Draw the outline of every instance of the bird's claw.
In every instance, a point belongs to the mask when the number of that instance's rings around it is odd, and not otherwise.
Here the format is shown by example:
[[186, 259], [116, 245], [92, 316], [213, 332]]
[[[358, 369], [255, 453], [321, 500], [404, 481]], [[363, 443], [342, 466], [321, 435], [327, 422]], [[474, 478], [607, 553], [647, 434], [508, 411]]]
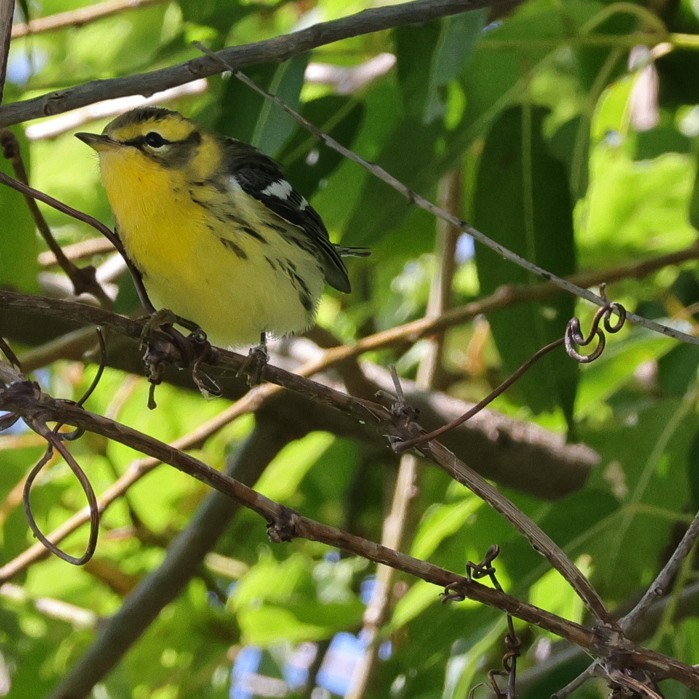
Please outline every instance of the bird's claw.
[[245, 377], [249, 386], [253, 386], [258, 385], [262, 381], [264, 370], [269, 360], [269, 356], [264, 336], [261, 343], [251, 348], [247, 357], [238, 370], [236, 374], [237, 377]]

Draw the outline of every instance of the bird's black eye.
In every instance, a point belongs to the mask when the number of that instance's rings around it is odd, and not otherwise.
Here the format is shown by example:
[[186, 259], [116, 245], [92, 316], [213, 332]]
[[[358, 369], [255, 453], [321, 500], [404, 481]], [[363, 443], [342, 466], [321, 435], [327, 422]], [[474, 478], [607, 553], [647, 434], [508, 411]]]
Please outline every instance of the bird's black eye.
[[156, 132], [150, 132], [145, 135], [144, 140], [146, 144], [152, 148], [159, 148], [163, 146], [167, 143], [163, 136]]

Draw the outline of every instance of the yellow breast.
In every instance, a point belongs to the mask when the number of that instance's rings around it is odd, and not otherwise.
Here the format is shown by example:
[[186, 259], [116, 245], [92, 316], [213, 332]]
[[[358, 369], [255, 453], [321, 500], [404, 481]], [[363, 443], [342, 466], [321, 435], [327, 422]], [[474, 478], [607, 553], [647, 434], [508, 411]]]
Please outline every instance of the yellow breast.
[[197, 193], [200, 203], [193, 199], [185, 172], [153, 163], [131, 147], [100, 152], [102, 178], [118, 223], [119, 233], [127, 254], [141, 272], [150, 300], [156, 308], [167, 308], [199, 325], [214, 344], [236, 347], [258, 343], [262, 331], [280, 335], [304, 330], [312, 324], [316, 304], [324, 285], [324, 275], [317, 260], [271, 228], [264, 230], [265, 243], [234, 228], [236, 224], [216, 214], [215, 200], [201, 201], [201, 189]]

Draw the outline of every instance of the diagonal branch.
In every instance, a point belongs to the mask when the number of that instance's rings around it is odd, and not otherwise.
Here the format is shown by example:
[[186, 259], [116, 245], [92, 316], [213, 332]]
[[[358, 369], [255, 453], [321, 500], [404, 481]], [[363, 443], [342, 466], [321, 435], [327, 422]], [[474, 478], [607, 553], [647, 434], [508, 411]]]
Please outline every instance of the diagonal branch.
[[487, 604], [549, 631], [585, 648], [598, 657], [622, 659], [625, 667], [638, 667], [660, 678], [670, 677], [695, 690], [699, 689], [699, 670], [659, 653], [636, 646], [619, 634], [599, 629], [590, 629], [439, 567], [305, 517], [263, 496], [237, 480], [208, 466], [199, 460], [145, 434], [109, 419], [89, 412], [79, 406], [55, 399], [35, 389], [11, 366], [0, 362], [0, 382], [6, 386], [0, 393], [2, 407], [31, 421], [39, 416], [44, 420], [54, 420], [98, 434], [161, 460], [214, 488], [272, 523], [271, 533], [275, 541], [285, 541], [299, 537], [337, 547], [376, 562], [389, 565], [441, 587], [455, 587], [470, 599]]
[[[396, 27], [422, 23], [443, 17], [489, 7], [511, 6], [511, 0], [416, 0], [400, 4], [366, 10], [340, 19], [317, 24], [302, 30], [268, 40], [237, 47], [226, 48], [217, 53], [218, 57], [237, 70], [249, 65], [268, 62], [281, 62], [318, 47], [349, 38]], [[106, 80], [97, 80], [75, 87], [47, 94], [0, 108], [0, 127], [6, 126], [41, 117], [57, 114], [101, 100], [136, 94], [149, 96], [158, 91], [222, 72], [220, 61], [207, 57], [199, 57], [184, 63], [154, 71]]]
[[[318, 128], [276, 96], [256, 84], [232, 65], [199, 43], [195, 42], [198, 48], [211, 58], [233, 73], [236, 77], [256, 92], [272, 101], [326, 145], [347, 158], [358, 164], [399, 193], [410, 202], [473, 238], [473, 239], [514, 264], [576, 296], [600, 307], [607, 303], [607, 299], [601, 294], [596, 294], [552, 273], [511, 250], [474, 227], [470, 223], [447, 211], [413, 190], [382, 167], [361, 157]], [[627, 318], [634, 323], [653, 331], [689, 344], [699, 345], [699, 337], [632, 313], [627, 313]]]
[[[457, 453], [479, 454], [478, 463], [474, 465], [482, 475], [505, 485], [548, 499], [557, 499], [580, 488], [599, 461], [599, 454], [583, 444], [566, 444], [560, 434], [486, 410], [455, 431], [445, 436], [445, 445]], [[235, 405], [236, 415], [254, 411], [277, 395], [281, 386], [296, 392], [295, 398], [275, 403], [275, 410], [285, 412], [287, 419], [297, 420], [300, 406], [317, 427], [362, 440], [377, 440], [375, 416], [370, 421], [365, 411], [355, 419], [348, 413], [324, 410], [302, 398], [309, 393], [308, 384], [299, 376], [314, 376], [344, 361], [344, 352], [355, 348], [342, 346], [322, 352], [294, 370], [294, 375], [269, 365], [266, 375], [271, 382], [257, 387]], [[71, 301], [50, 299], [0, 290], [0, 333], [27, 342], [21, 333], [17, 336], [19, 324], [30, 330], [37, 324], [28, 319], [38, 313], [46, 326], [49, 318], [72, 321], [81, 325], [100, 325], [125, 338], [140, 339], [144, 324], [107, 311]], [[422, 425], [432, 429], [464, 413], [470, 404], [438, 392], [421, 391], [409, 380], [402, 381], [410, 405], [420, 410]], [[114, 336], [109, 345], [107, 365], [135, 374], [142, 374], [143, 370], [136, 347]], [[240, 355], [221, 351], [215, 377], [220, 382], [225, 396], [237, 400], [241, 394], [241, 384], [231, 376], [245, 359]], [[359, 398], [371, 399], [377, 390], [392, 391], [392, 385], [387, 370], [366, 362], [362, 370], [366, 378], [361, 386], [352, 388]], [[193, 387], [185, 372], [173, 371], [166, 379], [174, 385]], [[65, 358], [84, 359], [85, 346], [79, 345], [62, 354]], [[314, 385], [316, 393], [327, 380], [321, 375]], [[344, 400], [343, 394], [334, 392], [328, 400]], [[326, 403], [342, 409], [338, 403]]]
[[[225, 493], [214, 491], [204, 501], [184, 531], [179, 534], [168, 547], [167, 557], [159, 567], [144, 578], [130, 594], [118, 612], [101, 626], [98, 637], [85, 654], [66, 675], [52, 696], [57, 697], [88, 696], [95, 684], [108, 674], [153, 622], [164, 607], [178, 597], [190, 580], [200, 572], [206, 556], [214, 547], [240, 509]], [[228, 461], [226, 474], [246, 484], [254, 483], [268, 464], [293, 437], [273, 421], [260, 421], [251, 434]]]
[[633, 628], [658, 599], [666, 595], [680, 566], [692, 550], [699, 536], [699, 513], [697, 513], [669, 560], [649, 587], [643, 597], [633, 609], [620, 620], [620, 627], [626, 631]]

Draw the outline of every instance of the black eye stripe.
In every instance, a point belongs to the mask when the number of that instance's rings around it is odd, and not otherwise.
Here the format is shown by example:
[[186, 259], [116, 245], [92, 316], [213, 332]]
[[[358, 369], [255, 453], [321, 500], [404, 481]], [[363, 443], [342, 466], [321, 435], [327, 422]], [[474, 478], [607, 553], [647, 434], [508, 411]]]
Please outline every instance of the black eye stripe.
[[141, 148], [145, 145], [154, 148], [159, 148], [165, 145], [171, 145], [173, 142], [166, 139], [160, 134], [156, 132], [149, 132], [149, 133], [129, 140], [124, 142], [125, 144]]
[[201, 140], [201, 136], [199, 132], [194, 131], [184, 139], [176, 141], [169, 140], [156, 131], [150, 131], [150, 132], [127, 141], [122, 141], [126, 145], [130, 145], [142, 149], [144, 145], [154, 149], [158, 149], [165, 145], [174, 146], [184, 146], [192, 144], [198, 144]]

